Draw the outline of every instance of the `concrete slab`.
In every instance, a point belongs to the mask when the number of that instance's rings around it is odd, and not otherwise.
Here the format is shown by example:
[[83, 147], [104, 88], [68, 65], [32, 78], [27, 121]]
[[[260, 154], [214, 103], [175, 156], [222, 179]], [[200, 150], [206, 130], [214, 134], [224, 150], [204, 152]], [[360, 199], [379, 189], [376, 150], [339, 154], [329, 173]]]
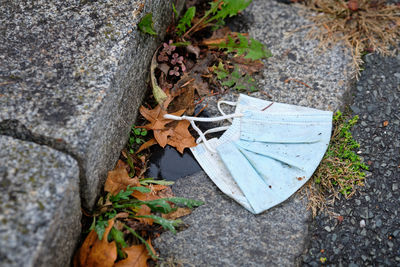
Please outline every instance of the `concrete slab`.
[[81, 230], [80, 220], [81, 216], [79, 189], [79, 171], [76, 161], [71, 157], [50, 148], [0, 135], [0, 266], [68, 266]]
[[[155, 245], [164, 257], [172, 257], [180, 261], [197, 266], [292, 266], [297, 264], [307, 242], [308, 224], [311, 218], [310, 214], [306, 209], [306, 203], [296, 195], [278, 206], [260, 215], [253, 215], [224, 195], [207, 179], [205, 173], [201, 173], [179, 180], [173, 189], [176, 194], [204, 200], [206, 204], [184, 219], [190, 227], [174, 236], [168, 233], [155, 240]], [[352, 78], [352, 69], [348, 65], [351, 61], [350, 54], [342, 47], [338, 46], [322, 54], [314, 53], [318, 43], [305, 39], [305, 30], [294, 32], [288, 38], [286, 33], [302, 27], [310, 23], [299, 13], [304, 12], [300, 6], [280, 4], [274, 1], [255, 0], [241, 17], [242, 27], [247, 28], [251, 35], [265, 44], [270, 48], [274, 56], [266, 61], [263, 76], [258, 78], [262, 92], [255, 93], [251, 96], [267, 99], [270, 94], [273, 101], [295, 104], [329, 110], [335, 110], [342, 106], [350, 89]], [[207, 100], [210, 114], [217, 115], [216, 102], [217, 96]], [[237, 94], [231, 93], [222, 97], [227, 100], [237, 100]], [[294, 81], [284, 82], [291, 78], [306, 83], [309, 87]]]
[[73, 156], [79, 164], [81, 179], [80, 189], [84, 208], [91, 208], [106, 176], [106, 172], [113, 167], [120, 151], [127, 139], [130, 123], [134, 120], [146, 88], [145, 82], [151, 57], [159, 42], [159, 38], [138, 32], [137, 24], [146, 13], [152, 12], [155, 30], [162, 36], [172, 17], [171, 1], [165, 0], [81, 1], [77, 0], [61, 1], [19, 1], [5, 0], [0, 7], [0, 134], [44, 144]]

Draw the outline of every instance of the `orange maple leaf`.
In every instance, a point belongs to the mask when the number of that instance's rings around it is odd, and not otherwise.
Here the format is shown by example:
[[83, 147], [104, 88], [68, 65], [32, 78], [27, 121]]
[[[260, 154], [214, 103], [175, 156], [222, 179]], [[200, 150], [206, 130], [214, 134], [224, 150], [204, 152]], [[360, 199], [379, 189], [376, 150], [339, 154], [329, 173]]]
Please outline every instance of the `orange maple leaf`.
[[171, 128], [170, 136], [168, 139], [167, 144], [177, 148], [177, 150], [181, 153], [183, 153], [184, 149], [187, 148], [193, 147], [197, 145], [194, 138], [190, 133], [188, 129], [190, 122], [185, 120], [181, 120], [183, 121], [179, 121], [177, 125], [172, 129]]
[[[128, 255], [126, 259], [120, 261], [114, 264], [114, 267], [147, 267], [147, 261], [150, 257], [151, 258], [144, 244], [139, 244], [141, 245], [134, 245], [130, 247], [121, 249]], [[155, 253], [154, 249], [151, 244], [151, 240], [147, 240], [150, 247], [153, 251], [153, 253]]]
[[100, 266], [105, 267], [113, 267], [114, 263], [117, 258], [117, 249], [115, 241], [109, 242], [107, 240], [108, 235], [112, 228], [114, 223], [114, 219], [108, 221], [108, 225], [105, 230], [102, 240], [99, 240], [96, 231], [92, 230], [87, 237], [81, 247], [77, 253], [74, 258], [74, 267], [96, 267]]
[[126, 190], [127, 186], [139, 186], [139, 179], [135, 177], [136, 178], [131, 178], [128, 173], [125, 167], [117, 167], [122, 165], [121, 164], [117, 164], [116, 168], [113, 170], [108, 172], [108, 176], [104, 187], [104, 190], [111, 193], [112, 195], [116, 195], [117, 194], [122, 190]]
[[[173, 120], [164, 118], [164, 115], [168, 112], [159, 105], [157, 105], [154, 109], [150, 110], [146, 108], [143, 106], [141, 106], [139, 112], [140, 110], [141, 115], [147, 119], [150, 123], [142, 127], [145, 128], [149, 130], [161, 130], [165, 129], [165, 125], [168, 123], [172, 122]], [[180, 117], [184, 112], [184, 110], [180, 110], [172, 114]]]

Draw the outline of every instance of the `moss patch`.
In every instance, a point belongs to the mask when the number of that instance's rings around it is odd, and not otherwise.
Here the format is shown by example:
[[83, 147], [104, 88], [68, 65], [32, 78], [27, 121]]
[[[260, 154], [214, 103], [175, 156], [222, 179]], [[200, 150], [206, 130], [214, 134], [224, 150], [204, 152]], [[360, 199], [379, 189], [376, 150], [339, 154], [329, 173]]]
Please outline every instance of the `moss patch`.
[[326, 152], [322, 161], [307, 185], [302, 192], [308, 199], [308, 209], [311, 209], [314, 217], [319, 211], [323, 211], [333, 215], [332, 206], [335, 200], [339, 198], [339, 195], [349, 198], [354, 195], [358, 187], [364, 185], [365, 174], [365, 170], [368, 170], [368, 166], [364, 164], [355, 151], [360, 145], [354, 140], [350, 130], [357, 123], [358, 116], [351, 118], [347, 115], [343, 115], [339, 110], [333, 117], [334, 126], [330, 144]]

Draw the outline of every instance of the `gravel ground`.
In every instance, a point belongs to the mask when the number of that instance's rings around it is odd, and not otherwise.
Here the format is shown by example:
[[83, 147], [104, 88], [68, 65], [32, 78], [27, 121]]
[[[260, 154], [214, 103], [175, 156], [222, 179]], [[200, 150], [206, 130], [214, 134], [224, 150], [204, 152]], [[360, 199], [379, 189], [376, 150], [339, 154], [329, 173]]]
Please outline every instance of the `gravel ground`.
[[370, 172], [365, 187], [361, 188], [359, 192], [349, 200], [341, 199], [335, 203], [334, 211], [344, 217], [342, 221], [322, 215], [317, 216], [310, 227], [310, 239], [308, 251], [302, 256], [304, 266], [320, 266], [326, 257], [326, 264], [332, 266], [400, 266], [400, 221], [399, 217], [400, 207], [400, 85], [400, 56], [384, 58], [376, 55], [367, 55], [365, 69], [362, 73], [360, 80], [356, 85], [354, 91], [354, 100], [351, 108], [354, 115], [359, 115], [360, 119], [353, 131], [354, 138], [361, 144], [359, 153], [370, 166]]

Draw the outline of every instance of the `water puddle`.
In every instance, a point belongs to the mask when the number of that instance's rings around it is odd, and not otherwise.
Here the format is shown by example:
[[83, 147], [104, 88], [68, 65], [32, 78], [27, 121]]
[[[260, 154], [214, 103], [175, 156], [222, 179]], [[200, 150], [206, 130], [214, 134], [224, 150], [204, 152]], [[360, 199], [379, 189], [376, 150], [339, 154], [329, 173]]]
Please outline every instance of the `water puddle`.
[[195, 159], [189, 149], [185, 149], [183, 154], [179, 153], [176, 149], [172, 147], [167, 145], [164, 149], [159, 146], [155, 146], [151, 150], [151, 155], [149, 159], [148, 169], [144, 177], [155, 177], [171, 181], [175, 181], [180, 178], [193, 174], [201, 170], [200, 166]]
[[[167, 145], [164, 149], [157, 145], [150, 148], [150, 154], [147, 173], [146, 171], [145, 177], [150, 177], [162, 179], [171, 181], [175, 181], [179, 179], [193, 174], [201, 170], [202, 170], [200, 166], [188, 148], [185, 149], [183, 154], [179, 153], [176, 149]], [[200, 122], [196, 124], [203, 132], [210, 128], [215, 127], [215, 125], [208, 123], [200, 123]], [[205, 109], [199, 116], [204, 117], [209, 117], [209, 115]], [[219, 137], [219, 134], [208, 135], [208, 138]], [[201, 107], [196, 107], [195, 113], [196, 114]]]

